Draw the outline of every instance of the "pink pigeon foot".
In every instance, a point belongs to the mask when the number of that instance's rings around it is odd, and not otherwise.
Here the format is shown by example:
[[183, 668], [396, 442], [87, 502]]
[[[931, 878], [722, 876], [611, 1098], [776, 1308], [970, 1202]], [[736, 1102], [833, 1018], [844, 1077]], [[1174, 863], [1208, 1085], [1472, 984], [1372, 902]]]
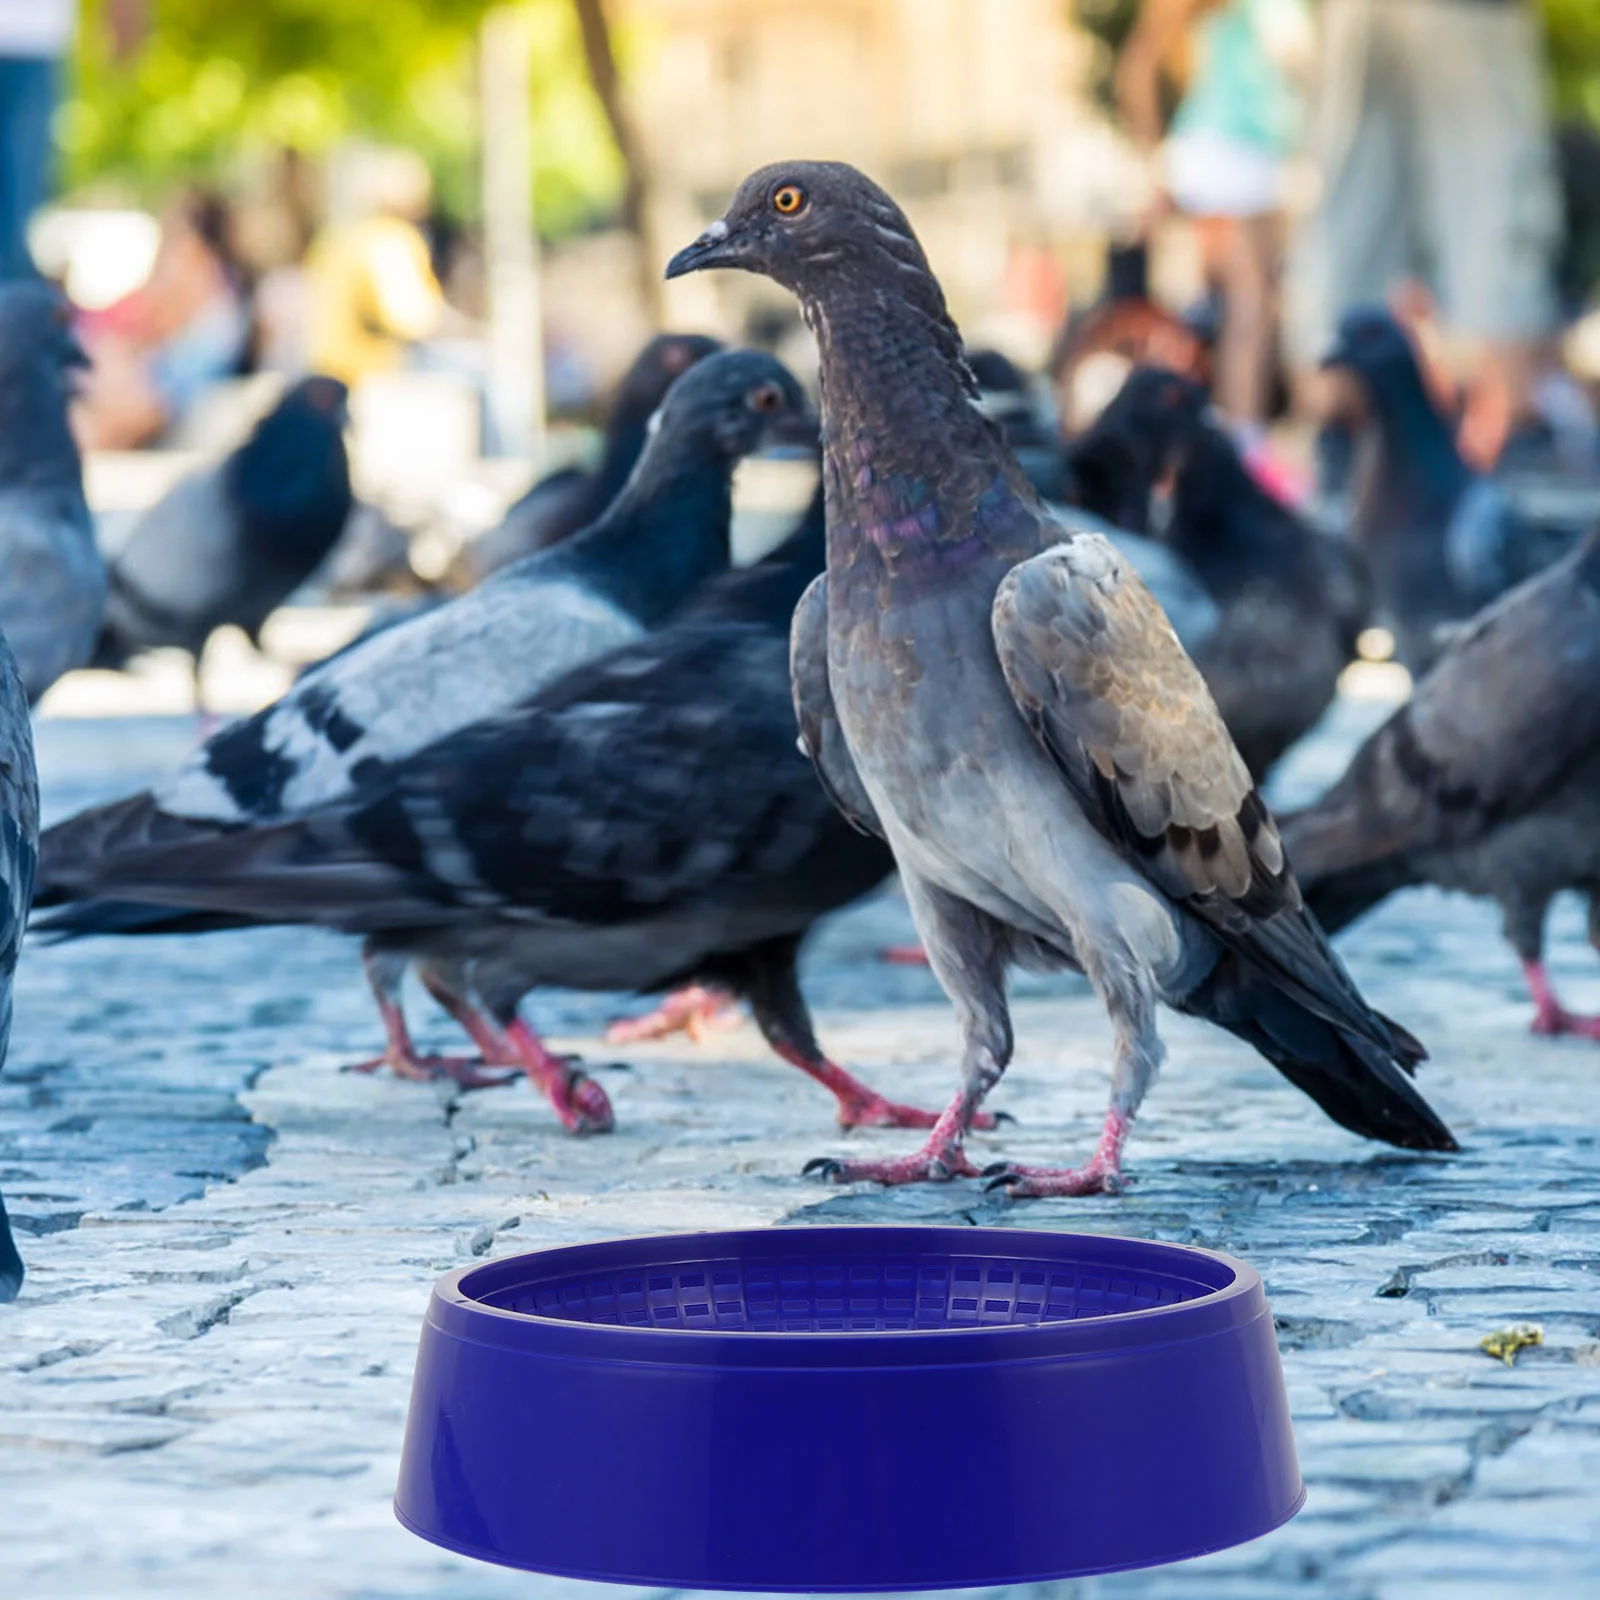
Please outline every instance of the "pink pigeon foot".
[[1560, 1005], [1541, 961], [1524, 962], [1524, 974], [1536, 1008], [1530, 1031], [1537, 1035], [1551, 1037], [1569, 1035], [1600, 1041], [1600, 1018], [1573, 1013]]
[[1003, 1190], [1011, 1198], [1076, 1197], [1097, 1194], [1120, 1194], [1124, 1189], [1124, 1182], [1120, 1164], [1121, 1149], [1132, 1119], [1113, 1110], [1108, 1115], [1100, 1140], [1090, 1161], [1080, 1168], [1058, 1169], [1021, 1166], [1004, 1163], [985, 1169], [984, 1176], [993, 1180], [985, 1186], [990, 1190]]
[[477, 1058], [422, 1056], [414, 1052], [389, 1049], [380, 1056], [349, 1064], [341, 1070], [363, 1074], [374, 1074], [386, 1067], [397, 1077], [412, 1081], [453, 1080], [464, 1089], [471, 1090], [503, 1086], [517, 1081], [518, 1073], [486, 1073], [480, 1070], [483, 1063]]
[[[891, 1101], [862, 1082], [848, 1071], [822, 1056], [811, 1059], [796, 1047], [774, 1046], [780, 1057], [829, 1089], [838, 1102], [837, 1121], [842, 1129], [903, 1127], [910, 1128], [932, 1128], [937, 1125], [940, 1113]], [[997, 1125], [1000, 1114], [980, 1112], [973, 1117], [971, 1127], [990, 1130]]]
[[486, 1061], [451, 1057], [422, 1056], [415, 1050], [401, 1006], [390, 995], [379, 993], [378, 1005], [386, 1037], [386, 1048], [380, 1056], [348, 1065], [344, 1070], [370, 1075], [387, 1066], [397, 1077], [412, 1081], [431, 1081], [443, 1078], [451, 1079], [465, 1089], [496, 1087], [516, 1081], [516, 1073], [492, 1074], [479, 1071]]
[[571, 1133], [582, 1135], [611, 1132], [614, 1127], [614, 1114], [604, 1090], [578, 1066], [574, 1059], [555, 1056], [519, 1016], [503, 1031], [520, 1065], [536, 1088], [543, 1092], [565, 1128]]
[[918, 1152], [903, 1158], [873, 1161], [848, 1161], [831, 1158], [817, 1158], [807, 1163], [803, 1172], [842, 1183], [868, 1181], [893, 1186], [919, 1182], [944, 1182], [956, 1177], [976, 1177], [979, 1171], [962, 1150], [964, 1101], [960, 1095], [937, 1118], [927, 1143]]
[[738, 1026], [743, 1019], [741, 1011], [724, 992], [696, 985], [672, 993], [653, 1011], [641, 1017], [619, 1019], [608, 1026], [604, 1036], [607, 1042], [623, 1044], [662, 1038], [683, 1030], [694, 1043], [701, 1043], [713, 1032]]
[[571, 1059], [554, 1055], [520, 1016], [503, 1026], [480, 1004], [446, 986], [437, 975], [424, 970], [422, 979], [432, 994], [473, 1039], [488, 1062], [517, 1066], [549, 1101], [566, 1130], [579, 1135], [612, 1132], [615, 1116], [603, 1089]]

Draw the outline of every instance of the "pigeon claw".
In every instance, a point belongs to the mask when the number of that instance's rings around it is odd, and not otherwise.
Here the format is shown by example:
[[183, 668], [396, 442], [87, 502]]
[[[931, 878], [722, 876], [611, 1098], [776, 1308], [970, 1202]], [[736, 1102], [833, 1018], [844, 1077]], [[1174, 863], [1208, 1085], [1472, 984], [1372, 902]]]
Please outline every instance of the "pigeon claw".
[[985, 1169], [985, 1192], [1002, 1192], [1010, 1199], [1119, 1195], [1124, 1192], [1126, 1182], [1117, 1163], [1095, 1158], [1081, 1168], [1065, 1169], [1035, 1168], [1001, 1164]]
[[399, 1079], [422, 1082], [449, 1079], [466, 1090], [501, 1087], [516, 1081], [521, 1076], [518, 1072], [490, 1073], [479, 1070], [485, 1065], [480, 1059], [415, 1055], [410, 1052], [391, 1052], [367, 1060], [346, 1064], [341, 1071], [372, 1075], [387, 1067]]
[[807, 1161], [802, 1170], [802, 1176], [817, 1176], [829, 1181], [835, 1179], [843, 1172], [845, 1164], [833, 1158], [819, 1157]]
[[566, 1072], [563, 1083], [552, 1086], [549, 1092], [551, 1104], [566, 1130], [578, 1136], [611, 1133], [615, 1124], [614, 1112], [602, 1087], [592, 1078], [569, 1060], [565, 1062]]
[[942, 1150], [923, 1149], [910, 1156], [896, 1159], [848, 1161], [831, 1158], [815, 1158], [805, 1166], [805, 1175], [814, 1174], [838, 1183], [871, 1182], [892, 1186], [923, 1182], [945, 1182], [957, 1177], [977, 1177], [977, 1169], [957, 1146]]

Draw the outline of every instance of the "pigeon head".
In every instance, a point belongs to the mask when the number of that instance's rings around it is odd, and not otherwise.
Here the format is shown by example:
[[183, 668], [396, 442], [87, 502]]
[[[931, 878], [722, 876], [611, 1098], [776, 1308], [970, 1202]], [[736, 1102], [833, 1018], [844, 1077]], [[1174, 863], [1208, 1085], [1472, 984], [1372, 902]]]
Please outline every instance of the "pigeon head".
[[641, 349], [617, 388], [612, 415], [617, 422], [636, 421], [640, 426], [659, 407], [673, 383], [694, 365], [723, 349], [718, 340], [702, 335], [663, 333], [654, 337]]
[[1409, 336], [1394, 315], [1383, 305], [1367, 305], [1351, 308], [1340, 320], [1334, 341], [1320, 362], [1324, 370], [1350, 372], [1372, 389], [1394, 379], [1416, 376], [1417, 357]]
[[1092, 424], [1071, 446], [1071, 467], [1078, 504], [1117, 526], [1142, 533], [1149, 529], [1152, 494], [1180, 467], [1200, 428], [1209, 401], [1204, 387], [1163, 367], [1143, 366], [1135, 368]]
[[322, 375], [313, 375], [300, 380], [286, 392], [277, 409], [281, 412], [296, 413], [342, 430], [350, 422], [348, 389], [341, 380]]
[[279, 562], [297, 571], [320, 560], [342, 530], [352, 502], [344, 432], [349, 420], [347, 387], [337, 379], [313, 374], [294, 383], [225, 464], [224, 479], [231, 502], [244, 519], [251, 548], [263, 561]]
[[1117, 393], [1107, 405], [1095, 424], [1142, 440], [1153, 462], [1169, 466], [1198, 429], [1210, 403], [1204, 386], [1171, 370], [1156, 366], [1138, 366], [1132, 370]]
[[80, 473], [77, 451], [67, 421], [67, 408], [74, 394], [74, 374], [89, 362], [73, 331], [69, 304], [59, 292], [41, 281], [24, 281], [0, 286], [0, 482], [77, 483]]
[[803, 301], [839, 281], [877, 282], [918, 277], [933, 282], [926, 258], [903, 212], [882, 189], [850, 165], [830, 162], [798, 161], [767, 165], [743, 180], [724, 216], [671, 259], [665, 272], [668, 279], [711, 268], [731, 268], [763, 274], [799, 295]]
[[815, 447], [818, 424], [802, 387], [782, 363], [764, 352], [738, 350], [718, 353], [696, 363], [673, 384], [651, 422], [651, 438], [645, 460], [715, 456], [731, 461], [763, 449], [782, 445]]
[[37, 382], [49, 378], [60, 383], [64, 391], [68, 388], [67, 375], [90, 364], [73, 331], [70, 305], [58, 291], [42, 281], [24, 281], [0, 286], [0, 384]]

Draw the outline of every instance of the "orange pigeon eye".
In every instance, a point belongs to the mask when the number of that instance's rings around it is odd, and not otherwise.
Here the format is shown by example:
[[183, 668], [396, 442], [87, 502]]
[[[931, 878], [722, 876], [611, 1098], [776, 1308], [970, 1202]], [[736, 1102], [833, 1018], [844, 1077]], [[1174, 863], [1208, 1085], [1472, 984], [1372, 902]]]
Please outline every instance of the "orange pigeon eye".
[[797, 214], [804, 208], [806, 201], [805, 191], [798, 185], [793, 183], [785, 183], [773, 193], [771, 204], [781, 216], [791, 217]]

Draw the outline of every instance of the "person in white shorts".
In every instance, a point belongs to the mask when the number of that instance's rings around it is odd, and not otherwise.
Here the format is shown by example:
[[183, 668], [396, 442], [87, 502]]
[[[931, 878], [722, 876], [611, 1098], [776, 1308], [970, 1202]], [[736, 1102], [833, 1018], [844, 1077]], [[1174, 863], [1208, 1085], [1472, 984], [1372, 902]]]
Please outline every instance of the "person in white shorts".
[[1429, 288], [1448, 339], [1469, 365], [1473, 388], [1462, 440], [1480, 459], [1492, 459], [1509, 429], [1528, 413], [1538, 351], [1555, 324], [1553, 266], [1563, 227], [1554, 152], [1544, 108], [1543, 42], [1537, 17], [1525, 0], [1324, 0], [1308, 142], [1321, 182], [1320, 201], [1295, 240], [1288, 287], [1288, 325], [1294, 362], [1308, 371], [1321, 358], [1341, 313], [1355, 304], [1385, 300], [1409, 277]]

